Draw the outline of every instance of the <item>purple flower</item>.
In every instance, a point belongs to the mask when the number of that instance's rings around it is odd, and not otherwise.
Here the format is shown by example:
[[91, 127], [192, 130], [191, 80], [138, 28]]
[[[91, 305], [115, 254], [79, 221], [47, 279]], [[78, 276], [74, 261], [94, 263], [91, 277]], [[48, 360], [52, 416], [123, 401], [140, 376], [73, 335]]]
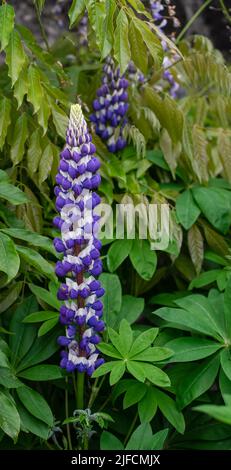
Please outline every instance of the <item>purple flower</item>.
[[95, 128], [96, 134], [100, 136], [106, 143], [108, 150], [113, 153], [123, 149], [126, 145], [126, 141], [123, 137], [122, 130], [127, 121], [126, 120], [126, 115], [128, 108], [128, 95], [127, 90], [128, 86], [128, 82], [125, 77], [120, 75], [120, 68], [115, 66], [113, 59], [109, 56], [103, 68], [102, 84], [97, 92], [97, 98], [94, 100], [93, 105], [94, 112], [90, 117], [91, 121], [95, 124]]
[[102, 272], [102, 264], [100, 258], [101, 243], [97, 238], [97, 226], [98, 216], [94, 213], [94, 209], [100, 202], [100, 198], [95, 191], [100, 183], [100, 176], [97, 172], [101, 164], [95, 155], [95, 148], [80, 106], [79, 104], [71, 106], [70, 118], [66, 136], [66, 145], [60, 156], [60, 162], [56, 180], [57, 184], [55, 188], [56, 206], [60, 215], [54, 219], [54, 225], [61, 230], [61, 236], [54, 239], [54, 245], [57, 252], [63, 254], [63, 258], [56, 265], [56, 274], [62, 281], [57, 296], [64, 302], [60, 309], [60, 323], [66, 327], [66, 335], [58, 338], [58, 343], [66, 348], [61, 354], [61, 367], [70, 372], [77, 370], [91, 375], [102, 362], [96, 347], [100, 340], [99, 334], [104, 330], [105, 326], [101, 318], [103, 305], [100, 299], [105, 292], [99, 281], [94, 278]]
[[[168, 10], [168, 19], [172, 19], [174, 28], [179, 26], [179, 22], [176, 17], [175, 6], [170, 5], [169, 1], [167, 6], [162, 4], [164, 3], [160, 0], [152, 1], [154, 0], [149, 0], [149, 5], [150, 11], [155, 22], [161, 32], [163, 32], [163, 30], [168, 24], [167, 18], [165, 14], [165, 8], [169, 9]], [[169, 84], [170, 88], [169, 92], [173, 99], [177, 97], [177, 92], [180, 87], [178, 83], [175, 80], [170, 68], [172, 64], [172, 60], [166, 55], [164, 59], [163, 65], [166, 70], [164, 72], [163, 77]], [[165, 41], [162, 41], [162, 45], [165, 52], [168, 52], [168, 47]], [[176, 59], [176, 55], [173, 59], [174, 60]]]

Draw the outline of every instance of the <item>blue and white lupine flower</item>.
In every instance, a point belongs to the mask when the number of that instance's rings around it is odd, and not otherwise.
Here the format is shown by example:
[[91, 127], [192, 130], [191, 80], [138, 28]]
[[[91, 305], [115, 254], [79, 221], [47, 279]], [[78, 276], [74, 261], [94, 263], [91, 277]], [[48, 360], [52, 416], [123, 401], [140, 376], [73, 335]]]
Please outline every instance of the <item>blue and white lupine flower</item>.
[[104, 290], [96, 278], [102, 271], [102, 263], [100, 259], [101, 242], [97, 237], [98, 221], [99, 217], [95, 214], [94, 209], [100, 202], [100, 198], [95, 191], [100, 183], [100, 176], [97, 172], [100, 166], [100, 162], [95, 156], [96, 149], [88, 130], [80, 105], [71, 106], [70, 118], [66, 136], [66, 146], [61, 153], [58, 173], [56, 177], [57, 186], [55, 187], [56, 205], [59, 215], [54, 220], [54, 226], [61, 230], [61, 237], [53, 239], [56, 251], [63, 254], [63, 260], [56, 263], [56, 273], [62, 280], [58, 293], [58, 299], [64, 301], [60, 311], [60, 323], [66, 327], [66, 335], [58, 338], [58, 343], [66, 349], [61, 353], [61, 366], [69, 372], [76, 370], [90, 374], [105, 361], [99, 357], [97, 346], [100, 340], [98, 333], [102, 332], [105, 326], [102, 320], [103, 310], [103, 305], [100, 299], [104, 295]]
[[127, 94], [128, 80], [123, 76], [121, 76], [119, 67], [115, 66], [113, 59], [109, 56], [103, 68], [102, 84], [97, 92], [97, 98], [94, 100], [93, 105], [94, 112], [90, 117], [91, 121], [95, 124], [95, 128], [96, 134], [100, 136], [105, 141], [109, 151], [114, 152], [121, 150], [126, 146], [126, 141], [123, 137], [123, 128], [127, 121], [126, 119], [126, 115], [128, 108], [128, 92]]

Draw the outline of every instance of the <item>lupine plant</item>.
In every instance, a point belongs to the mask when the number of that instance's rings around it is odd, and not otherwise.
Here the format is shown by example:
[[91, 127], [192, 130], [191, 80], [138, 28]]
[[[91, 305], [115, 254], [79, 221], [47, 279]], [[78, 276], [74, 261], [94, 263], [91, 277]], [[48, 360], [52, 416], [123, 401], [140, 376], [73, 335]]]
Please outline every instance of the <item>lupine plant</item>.
[[[113, 0], [56, 1], [49, 11], [49, 1], [34, 0], [34, 15], [29, 28], [19, 22], [16, 2], [2, 2], [0, 8], [0, 157], [0, 449], [92, 450], [231, 449], [230, 403], [231, 391], [231, 280], [230, 271], [231, 181], [231, 83], [230, 64], [205, 35], [186, 35], [194, 21], [212, 2], [206, 1], [190, 20], [178, 30], [177, 6], [167, 1]], [[169, 208], [169, 243], [158, 247], [159, 238], [152, 235], [155, 222], [152, 218], [145, 238], [141, 233], [146, 224], [148, 208], [155, 204], [158, 215], [163, 204]], [[118, 203], [120, 208], [129, 205], [136, 209], [132, 227], [119, 237], [117, 231]], [[61, 32], [55, 42], [49, 37], [48, 16], [53, 15]], [[217, 1], [227, 26], [231, 17], [228, 2]], [[110, 219], [110, 231], [105, 230]], [[176, 35], [172, 39], [172, 25]]]

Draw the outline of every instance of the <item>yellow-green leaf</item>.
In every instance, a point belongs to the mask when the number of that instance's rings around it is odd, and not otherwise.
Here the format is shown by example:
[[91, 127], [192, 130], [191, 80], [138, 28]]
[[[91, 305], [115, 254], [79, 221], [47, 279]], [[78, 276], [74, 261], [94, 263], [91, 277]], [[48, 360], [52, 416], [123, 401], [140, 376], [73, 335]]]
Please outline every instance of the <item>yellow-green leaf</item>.
[[145, 46], [142, 36], [142, 35], [139, 30], [139, 29], [136, 28], [135, 24], [132, 20], [129, 27], [129, 36], [131, 51], [132, 58], [137, 68], [143, 72], [143, 73], [147, 73], [148, 57], [147, 52]]
[[0, 34], [1, 52], [6, 47], [9, 41], [10, 35], [14, 27], [14, 16], [15, 18], [14, 8], [6, 3], [4, 3], [0, 8]]
[[46, 147], [41, 157], [39, 165], [39, 183], [40, 185], [45, 181], [49, 174], [51, 170], [53, 159], [54, 146], [49, 142]]
[[128, 36], [128, 20], [124, 10], [121, 9], [117, 17], [115, 34], [114, 55], [120, 66], [121, 74], [125, 72], [128, 64], [131, 58], [131, 53], [129, 41]]
[[27, 163], [29, 174], [32, 175], [37, 171], [42, 154], [42, 150], [40, 142], [41, 142], [41, 133], [39, 129], [36, 129], [30, 137], [29, 144], [29, 146], [27, 154]]
[[0, 150], [2, 149], [4, 145], [8, 127], [9, 126], [11, 121], [10, 117], [11, 107], [11, 101], [5, 97], [3, 97], [0, 101]]
[[17, 100], [18, 104], [18, 109], [21, 106], [25, 95], [28, 91], [28, 73], [27, 68], [24, 68], [21, 72], [18, 79], [15, 83], [13, 93], [14, 91], [14, 95]]
[[13, 30], [10, 36], [10, 38], [9, 43], [6, 49], [6, 56], [5, 60], [8, 66], [8, 74], [10, 77], [12, 81], [12, 86], [13, 86], [19, 77], [21, 71], [23, 67], [26, 62], [26, 57], [22, 43], [19, 35], [17, 31]]
[[13, 164], [16, 165], [22, 160], [24, 153], [25, 142], [26, 142], [28, 135], [27, 118], [25, 113], [23, 113], [18, 119], [15, 126], [13, 136], [11, 150], [11, 154], [10, 154]]
[[155, 65], [160, 66], [161, 66], [163, 59], [163, 49], [160, 41], [158, 37], [152, 32], [147, 24], [143, 21], [138, 18], [134, 18], [134, 23], [136, 27], [140, 32], [141, 35], [154, 61]]
[[40, 80], [40, 75], [38, 70], [35, 66], [31, 65], [30, 65], [28, 73], [28, 81], [29, 83], [27, 97], [29, 102], [33, 104], [35, 114], [40, 108], [42, 101], [44, 100], [43, 91]]

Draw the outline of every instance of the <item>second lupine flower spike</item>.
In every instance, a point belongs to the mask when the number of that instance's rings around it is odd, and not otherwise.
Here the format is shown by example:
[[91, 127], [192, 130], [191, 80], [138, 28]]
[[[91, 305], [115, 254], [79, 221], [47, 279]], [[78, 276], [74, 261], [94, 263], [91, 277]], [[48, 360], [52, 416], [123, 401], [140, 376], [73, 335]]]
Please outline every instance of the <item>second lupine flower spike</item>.
[[120, 68], [115, 66], [113, 59], [109, 57], [107, 59], [103, 69], [102, 85], [97, 92], [97, 99], [94, 100], [93, 104], [94, 112], [90, 117], [92, 122], [95, 123], [95, 131], [104, 141], [105, 139], [109, 152], [115, 152], [121, 150], [126, 146], [126, 141], [123, 137], [122, 132], [123, 128], [127, 121], [126, 119], [126, 115], [128, 108], [128, 102], [127, 104], [128, 96], [127, 91], [128, 83], [127, 79], [120, 75]]
[[99, 356], [97, 345], [100, 340], [98, 333], [103, 331], [104, 323], [101, 318], [103, 313], [103, 305], [99, 298], [105, 293], [96, 277], [102, 272], [102, 265], [100, 255], [101, 242], [97, 239], [97, 226], [98, 216], [94, 213], [94, 209], [100, 202], [100, 198], [95, 191], [100, 183], [100, 176], [97, 172], [101, 163], [94, 155], [96, 150], [86, 124], [80, 105], [76, 104], [71, 107], [70, 117], [66, 140], [66, 147], [61, 153], [59, 169], [56, 179], [57, 184], [55, 188], [56, 202], [56, 207], [60, 215], [54, 219], [54, 225], [61, 230], [61, 237], [54, 240], [54, 245], [57, 251], [63, 254], [63, 260], [56, 263], [56, 274], [63, 280], [58, 292], [58, 299], [64, 301], [60, 311], [60, 321], [66, 328], [66, 335], [58, 338], [58, 343], [66, 349], [61, 352], [61, 366], [69, 372], [76, 370], [80, 372], [87, 372], [90, 376], [104, 361]]

